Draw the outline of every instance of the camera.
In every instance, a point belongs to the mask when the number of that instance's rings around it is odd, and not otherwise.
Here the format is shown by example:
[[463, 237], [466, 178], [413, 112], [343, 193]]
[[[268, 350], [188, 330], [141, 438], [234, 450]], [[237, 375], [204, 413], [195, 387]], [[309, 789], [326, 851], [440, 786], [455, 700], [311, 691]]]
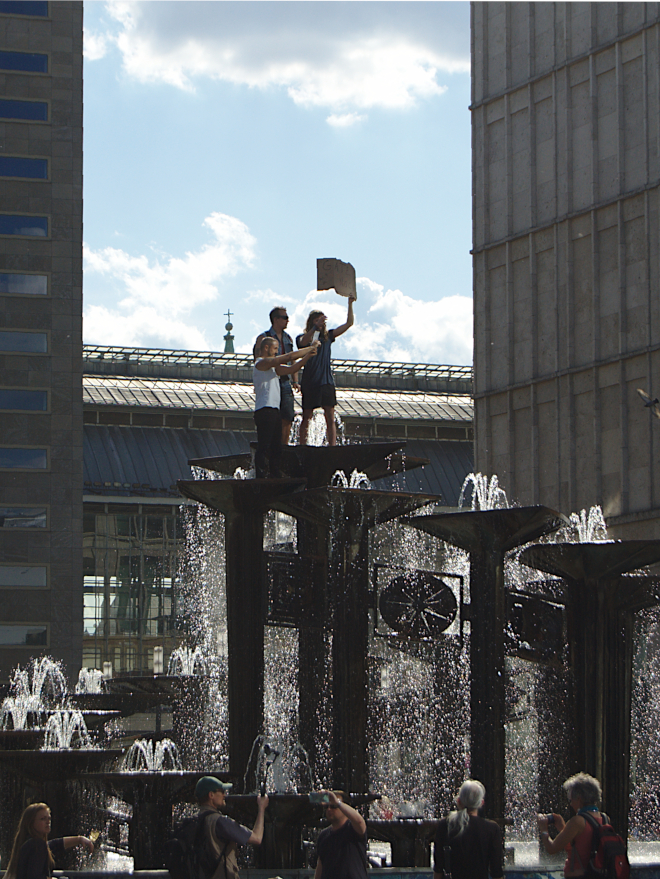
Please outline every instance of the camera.
[[549, 814], [546, 816], [547, 820], [548, 827], [554, 826], [555, 822], [554, 816], [553, 814]]

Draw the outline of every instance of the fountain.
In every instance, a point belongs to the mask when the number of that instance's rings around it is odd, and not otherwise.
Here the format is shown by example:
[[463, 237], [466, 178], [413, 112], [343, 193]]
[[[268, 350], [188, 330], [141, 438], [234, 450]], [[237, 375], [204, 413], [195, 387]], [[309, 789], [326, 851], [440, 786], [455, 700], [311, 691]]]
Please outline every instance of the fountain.
[[[317, 827], [321, 811], [309, 803], [308, 792], [320, 785], [349, 789], [356, 804], [373, 802], [380, 794], [370, 792], [369, 742], [379, 724], [385, 730], [415, 722], [425, 699], [442, 705], [442, 721], [427, 720], [427, 735], [438, 740], [437, 759], [426, 753], [426, 775], [434, 779], [436, 801], [384, 809], [368, 819], [369, 835], [391, 844], [392, 866], [428, 866], [435, 810], [446, 806], [462, 775], [463, 732], [455, 721], [465, 709], [466, 658], [469, 652], [470, 772], [487, 784], [487, 815], [505, 824], [505, 781], [507, 702], [506, 677], [515, 670], [506, 656], [532, 660], [552, 704], [557, 645], [562, 641], [562, 607], [566, 608], [570, 657], [576, 690], [571, 703], [581, 749], [552, 768], [555, 776], [584, 768], [603, 779], [607, 807], [618, 829], [626, 828], [633, 611], [658, 603], [656, 580], [630, 572], [660, 559], [660, 541], [604, 542], [602, 514], [581, 512], [568, 518], [545, 507], [510, 507], [498, 482], [475, 473], [466, 481], [461, 499], [472, 489], [471, 510], [432, 514], [423, 508], [440, 500], [430, 495], [372, 489], [369, 481], [424, 462], [405, 458], [402, 443], [376, 443], [359, 446], [286, 448], [282, 480], [235, 479], [236, 457], [196, 460], [194, 464], [217, 476], [179, 483], [182, 493], [223, 514], [226, 547], [228, 764], [209, 766], [208, 753], [185, 744], [186, 736], [202, 743], [203, 708], [222, 664], [211, 655], [212, 643], [200, 638], [174, 652], [166, 674], [104, 678], [99, 671], [82, 673], [75, 694], [46, 665], [18, 671], [1, 712], [0, 745], [23, 734], [44, 750], [0, 750], [0, 766], [40, 789], [62, 814], [76, 805], [42, 783], [47, 777], [58, 783], [84, 769], [87, 784], [131, 805], [129, 840], [135, 869], [158, 868], [174, 804], [189, 802], [198, 777], [209, 772], [234, 783], [237, 793], [227, 799], [227, 813], [250, 825], [256, 816], [255, 792], [267, 788], [270, 799], [263, 844], [254, 854], [255, 865], [279, 870], [299, 868], [305, 863], [303, 827]], [[85, 728], [88, 716], [95, 722], [168, 702], [175, 705], [174, 737], [183, 755], [170, 740], [135, 740], [120, 767], [112, 768]], [[372, 534], [377, 525], [398, 520], [419, 541], [442, 541], [445, 572], [387, 535], [387, 553], [374, 563]], [[405, 663], [427, 663], [428, 689], [417, 706], [403, 692], [384, 697], [384, 682], [396, 663], [379, 659], [390, 650]], [[284, 677], [299, 695], [286, 720], [266, 729], [265, 699], [279, 698], [269, 675]], [[264, 550], [264, 515], [274, 511], [297, 520], [296, 532], [277, 548]], [[272, 631], [297, 633], [290, 672], [264, 657], [264, 640], [274, 644]], [[513, 559], [561, 580], [531, 581], [521, 566], [505, 585], [505, 567]], [[559, 704], [553, 716], [538, 725], [539, 749], [545, 749], [563, 715]], [[539, 797], [543, 808], [557, 805], [549, 784], [539, 762]], [[373, 675], [381, 669], [381, 690], [374, 689]], [[469, 555], [469, 588], [461, 559]], [[157, 830], [148, 834], [136, 833], [144, 825]]]

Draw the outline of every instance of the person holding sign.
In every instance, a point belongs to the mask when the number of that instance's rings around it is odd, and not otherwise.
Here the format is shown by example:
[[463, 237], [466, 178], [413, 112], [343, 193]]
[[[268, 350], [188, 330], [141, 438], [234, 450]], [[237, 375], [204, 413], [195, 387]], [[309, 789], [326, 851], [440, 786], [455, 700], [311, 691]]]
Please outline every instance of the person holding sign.
[[315, 340], [321, 343], [316, 356], [306, 362], [303, 370], [301, 382], [303, 414], [299, 437], [300, 445], [306, 445], [309, 423], [315, 409], [323, 408], [327, 429], [328, 446], [336, 446], [336, 432], [335, 417], [336, 395], [334, 380], [331, 368], [331, 346], [335, 339], [352, 327], [354, 323], [353, 304], [357, 298], [355, 293], [351, 293], [349, 297], [347, 318], [345, 323], [334, 329], [327, 330], [327, 316], [321, 311], [311, 311], [308, 317], [305, 332], [297, 337], [296, 341], [299, 349], [309, 347]]

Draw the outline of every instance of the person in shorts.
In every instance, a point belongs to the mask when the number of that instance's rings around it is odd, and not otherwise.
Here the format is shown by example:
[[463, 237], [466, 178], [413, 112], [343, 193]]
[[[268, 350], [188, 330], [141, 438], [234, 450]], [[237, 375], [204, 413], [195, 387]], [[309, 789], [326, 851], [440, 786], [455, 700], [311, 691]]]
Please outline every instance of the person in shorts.
[[299, 348], [308, 346], [317, 339], [321, 344], [316, 357], [306, 363], [303, 372], [301, 381], [303, 413], [299, 441], [301, 445], [306, 445], [309, 423], [315, 409], [322, 408], [325, 416], [327, 441], [329, 446], [336, 446], [336, 431], [335, 416], [336, 396], [335, 385], [331, 367], [331, 346], [335, 339], [352, 327], [354, 323], [353, 305], [356, 296], [349, 297], [347, 319], [345, 323], [334, 329], [327, 330], [327, 316], [321, 311], [312, 311], [308, 316], [305, 332], [297, 337], [296, 341]]

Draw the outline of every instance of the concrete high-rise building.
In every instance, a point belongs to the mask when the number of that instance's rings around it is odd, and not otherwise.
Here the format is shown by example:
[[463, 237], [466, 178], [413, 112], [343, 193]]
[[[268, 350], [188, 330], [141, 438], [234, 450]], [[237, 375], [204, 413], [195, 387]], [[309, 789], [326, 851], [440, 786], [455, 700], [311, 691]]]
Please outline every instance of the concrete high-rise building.
[[660, 397], [660, 233], [660, 12], [658, 3], [488, 3], [472, 3], [473, 248], [474, 252], [475, 368], [475, 459], [479, 471], [498, 474], [509, 495], [521, 503], [543, 503], [566, 512], [601, 503], [613, 535], [660, 537], [660, 421], [644, 406], [636, 388]]
[[82, 2], [25, 2], [0, 2], [0, 300], [0, 680], [6, 678], [10, 669], [35, 654], [49, 653], [63, 660], [73, 674], [80, 667], [82, 652], [82, 484], [83, 480], [82, 341]]

